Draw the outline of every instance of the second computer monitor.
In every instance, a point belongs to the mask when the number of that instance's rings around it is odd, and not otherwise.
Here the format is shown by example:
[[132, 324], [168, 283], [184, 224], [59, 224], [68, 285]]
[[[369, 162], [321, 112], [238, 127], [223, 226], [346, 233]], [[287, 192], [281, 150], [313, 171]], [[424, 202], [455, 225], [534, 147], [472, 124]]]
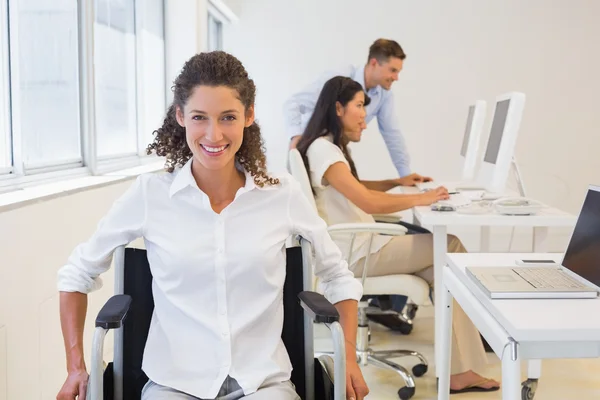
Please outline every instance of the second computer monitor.
[[464, 158], [462, 178], [463, 181], [471, 181], [475, 179], [475, 174], [477, 163], [480, 139], [482, 128], [485, 120], [486, 108], [486, 101], [480, 100], [469, 106], [467, 121], [460, 153]]
[[512, 161], [517, 137], [520, 125], [525, 102], [525, 96], [523, 93], [513, 92], [496, 97], [496, 104], [493, 119], [487, 144], [479, 174], [478, 181], [485, 185], [486, 189], [493, 192], [505, 192]]

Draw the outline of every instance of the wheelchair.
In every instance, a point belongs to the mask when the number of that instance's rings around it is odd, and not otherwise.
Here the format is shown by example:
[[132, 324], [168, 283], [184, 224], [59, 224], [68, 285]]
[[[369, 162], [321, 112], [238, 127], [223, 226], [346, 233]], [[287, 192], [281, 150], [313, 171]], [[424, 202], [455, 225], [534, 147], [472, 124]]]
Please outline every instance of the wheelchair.
[[[115, 283], [115, 295], [108, 300], [97, 315], [92, 348], [92, 358], [87, 395], [87, 400], [139, 400], [148, 378], [142, 370], [142, 357], [154, 308], [154, 304], [151, 286], [152, 278], [145, 250], [120, 247], [114, 253]], [[284, 321], [282, 335], [293, 368], [291, 379], [301, 400], [346, 400], [345, 350], [344, 337], [338, 313], [334, 306], [320, 294], [312, 292], [312, 250], [308, 241], [298, 238], [294, 245], [286, 249], [286, 277], [283, 296], [284, 310]], [[324, 356], [315, 359], [313, 341], [313, 323], [324, 323], [331, 331], [334, 347], [334, 357]], [[114, 330], [114, 360], [105, 366], [102, 355], [105, 337], [109, 330]]]

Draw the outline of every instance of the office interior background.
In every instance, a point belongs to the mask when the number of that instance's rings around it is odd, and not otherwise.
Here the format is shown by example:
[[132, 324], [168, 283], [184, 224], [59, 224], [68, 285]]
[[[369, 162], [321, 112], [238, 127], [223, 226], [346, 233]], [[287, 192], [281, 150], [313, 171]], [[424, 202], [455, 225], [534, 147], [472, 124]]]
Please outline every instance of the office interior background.
[[[145, 155], [145, 148], [163, 118], [173, 80], [187, 58], [198, 52], [222, 48], [242, 60], [257, 85], [256, 116], [263, 129], [270, 170], [285, 170], [289, 136], [284, 131], [282, 105], [286, 98], [328, 69], [349, 64], [365, 64], [369, 45], [380, 36], [398, 41], [408, 55], [393, 91], [414, 170], [441, 180], [457, 179], [461, 171], [460, 147], [469, 103], [480, 98], [489, 102], [482, 143], [486, 141], [496, 96], [509, 91], [522, 91], [527, 97], [515, 152], [529, 196], [577, 215], [588, 184], [600, 184], [600, 105], [599, 2], [592, 0], [393, 1], [251, 0], [92, 0], [86, 1], [0, 0], [0, 325], [0, 399], [54, 399], [65, 378], [64, 351], [60, 329], [56, 275], [75, 245], [88, 238], [112, 203], [123, 193], [137, 173], [160, 169], [160, 160]], [[360, 176], [366, 179], [393, 178], [396, 173], [374, 120], [352, 150]], [[104, 288], [90, 296], [85, 337], [89, 355], [94, 315], [113, 291], [110, 271], [103, 278]], [[551, 229], [550, 251], [564, 251], [571, 230]], [[531, 229], [516, 230], [510, 251], [527, 250], [531, 245]], [[493, 250], [508, 251], [510, 229], [494, 229]], [[477, 249], [479, 239], [475, 231], [456, 230], [468, 248]], [[109, 359], [113, 347], [109, 341], [105, 351]]]

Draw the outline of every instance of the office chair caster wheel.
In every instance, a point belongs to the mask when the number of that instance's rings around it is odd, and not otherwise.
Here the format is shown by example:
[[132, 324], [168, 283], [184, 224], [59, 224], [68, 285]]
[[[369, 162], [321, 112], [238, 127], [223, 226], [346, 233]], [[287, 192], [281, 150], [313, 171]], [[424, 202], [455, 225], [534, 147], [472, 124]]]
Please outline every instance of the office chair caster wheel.
[[424, 375], [428, 370], [428, 366], [424, 364], [416, 364], [412, 369], [413, 375], [416, 377], [420, 377]]
[[410, 319], [410, 320], [414, 320], [415, 319], [418, 308], [418, 306], [414, 304], [407, 304], [404, 311], [406, 317]]
[[400, 325], [397, 329], [401, 334], [406, 335], [410, 334], [411, 333], [413, 329], [413, 325], [405, 322], [404, 322], [400, 324]]
[[534, 399], [536, 389], [537, 389], [538, 380], [536, 379], [529, 379], [524, 382], [523, 382], [522, 386], [521, 399], [524, 400], [530, 400]]
[[403, 387], [398, 390], [398, 395], [401, 400], [406, 400], [410, 399], [414, 396], [415, 392], [415, 388], [413, 387]]

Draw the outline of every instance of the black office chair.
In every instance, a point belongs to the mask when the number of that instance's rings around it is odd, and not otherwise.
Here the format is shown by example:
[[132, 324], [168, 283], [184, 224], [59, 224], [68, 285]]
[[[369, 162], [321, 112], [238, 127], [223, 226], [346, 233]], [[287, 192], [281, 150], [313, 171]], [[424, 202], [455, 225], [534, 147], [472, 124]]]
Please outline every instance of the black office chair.
[[[140, 400], [142, 388], [149, 379], [142, 370], [142, 359], [154, 306], [151, 286], [152, 278], [145, 250], [129, 248], [119, 248], [115, 253], [115, 295], [108, 300], [96, 318], [91, 370], [88, 388], [88, 400]], [[337, 311], [334, 306], [321, 295], [304, 289], [312, 286], [312, 264], [306, 260], [311, 260], [310, 245], [300, 238], [302, 246], [287, 248], [286, 277], [284, 288], [284, 322], [282, 339], [287, 349], [293, 368], [291, 379], [299, 396], [304, 400], [345, 400], [345, 361], [344, 338]], [[313, 344], [313, 323], [324, 323], [331, 329], [335, 350], [335, 362], [325, 356], [315, 359]], [[104, 337], [110, 329], [115, 329], [114, 344], [114, 359], [105, 369], [102, 358]]]

